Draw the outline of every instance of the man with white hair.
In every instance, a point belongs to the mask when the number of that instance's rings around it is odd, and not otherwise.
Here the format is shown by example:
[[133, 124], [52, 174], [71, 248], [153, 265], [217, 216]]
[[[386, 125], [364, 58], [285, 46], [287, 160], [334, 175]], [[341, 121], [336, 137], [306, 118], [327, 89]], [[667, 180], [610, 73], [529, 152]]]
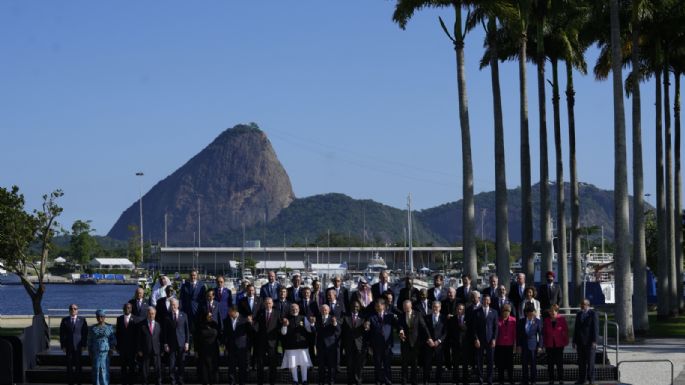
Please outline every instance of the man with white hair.
[[171, 311], [165, 322], [163, 330], [165, 332], [163, 337], [164, 345], [164, 351], [169, 354], [169, 369], [172, 385], [183, 384], [184, 380], [184, 366], [186, 354], [189, 352], [190, 333], [188, 316], [183, 312], [179, 310], [179, 302], [175, 297], [170, 299]]
[[312, 325], [316, 334], [316, 342], [319, 371], [319, 385], [327, 384], [331, 385], [335, 383], [336, 371], [339, 359], [341, 327], [342, 318], [339, 323], [338, 320], [331, 312], [329, 306], [324, 304], [320, 306], [320, 315], [313, 325]]

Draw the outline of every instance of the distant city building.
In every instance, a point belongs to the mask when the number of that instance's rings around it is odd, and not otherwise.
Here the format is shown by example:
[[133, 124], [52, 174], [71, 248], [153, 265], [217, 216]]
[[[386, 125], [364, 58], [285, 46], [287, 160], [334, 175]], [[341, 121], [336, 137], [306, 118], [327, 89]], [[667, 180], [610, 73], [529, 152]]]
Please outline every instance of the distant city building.
[[127, 259], [123, 258], [95, 258], [90, 261], [90, 267], [97, 269], [134, 269], [134, 264]]

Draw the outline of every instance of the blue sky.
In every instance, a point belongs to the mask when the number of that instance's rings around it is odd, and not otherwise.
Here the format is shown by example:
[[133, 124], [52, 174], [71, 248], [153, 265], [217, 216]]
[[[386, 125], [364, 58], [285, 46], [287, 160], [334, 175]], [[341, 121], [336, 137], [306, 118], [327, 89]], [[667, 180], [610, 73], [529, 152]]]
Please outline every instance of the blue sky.
[[[268, 135], [291, 179], [297, 197], [337, 191], [358, 198], [368, 198], [402, 208], [410, 191], [416, 208], [422, 209], [461, 198], [461, 163], [454, 50], [437, 23], [438, 14], [452, 23], [454, 15], [450, 10], [428, 10], [417, 13], [404, 32], [391, 20], [395, 2], [384, 0], [360, 0], [340, 2], [302, 1], [147, 1], [143, 2], [39, 1], [9, 0], [0, 3], [0, 81], [3, 85], [0, 95], [0, 131], [2, 139], [0, 186], [19, 185], [31, 208], [39, 206], [41, 195], [56, 188], [64, 189], [62, 225], [69, 228], [75, 219], [91, 219], [98, 234], [106, 233], [123, 210], [138, 197], [139, 182], [145, 191], [174, 171], [224, 130], [239, 123], [256, 122]], [[613, 188], [613, 124], [611, 83], [575, 74], [579, 179], [609, 189]], [[479, 70], [483, 34], [480, 27], [467, 37], [467, 78], [476, 192], [494, 190], [493, 119], [489, 69]], [[506, 137], [508, 187], [519, 186], [519, 111], [517, 63], [511, 62], [500, 65]], [[643, 85], [643, 137], [645, 164], [645, 192], [654, 194], [654, 87], [652, 81]], [[539, 155], [536, 78], [533, 66], [529, 66], [528, 79], [533, 181], [538, 181]], [[550, 177], [555, 178], [551, 101], [548, 106]], [[562, 93], [562, 120], [566, 180], [568, 180], [566, 107]], [[630, 149], [630, 100], [626, 100], [628, 143]], [[593, 47], [588, 54], [588, 65], [593, 65], [598, 52]], [[133, 175], [140, 170], [146, 174], [141, 180]]]

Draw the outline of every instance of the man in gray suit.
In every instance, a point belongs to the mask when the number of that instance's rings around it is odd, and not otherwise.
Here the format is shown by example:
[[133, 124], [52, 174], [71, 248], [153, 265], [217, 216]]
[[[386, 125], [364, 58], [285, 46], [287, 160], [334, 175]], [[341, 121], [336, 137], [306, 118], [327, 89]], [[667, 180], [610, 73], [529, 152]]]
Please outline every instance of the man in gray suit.
[[588, 299], [583, 299], [580, 305], [581, 311], [577, 312], [573, 338], [573, 348], [577, 350], [579, 370], [579, 378], [576, 384], [583, 384], [587, 381], [594, 384], [594, 365], [597, 341], [599, 333], [599, 322], [597, 313], [590, 307], [590, 303]]

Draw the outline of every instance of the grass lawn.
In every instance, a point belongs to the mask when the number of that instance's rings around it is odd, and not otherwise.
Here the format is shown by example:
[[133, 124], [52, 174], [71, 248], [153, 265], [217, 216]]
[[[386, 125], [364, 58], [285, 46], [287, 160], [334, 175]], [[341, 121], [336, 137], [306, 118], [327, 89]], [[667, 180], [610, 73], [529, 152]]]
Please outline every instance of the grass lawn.
[[19, 334], [24, 330], [21, 328], [0, 328], [0, 336], [14, 336]]
[[657, 320], [656, 313], [650, 311], [649, 316], [650, 331], [647, 334], [646, 338], [685, 338], [685, 315], [681, 315], [676, 317], [665, 320]]

